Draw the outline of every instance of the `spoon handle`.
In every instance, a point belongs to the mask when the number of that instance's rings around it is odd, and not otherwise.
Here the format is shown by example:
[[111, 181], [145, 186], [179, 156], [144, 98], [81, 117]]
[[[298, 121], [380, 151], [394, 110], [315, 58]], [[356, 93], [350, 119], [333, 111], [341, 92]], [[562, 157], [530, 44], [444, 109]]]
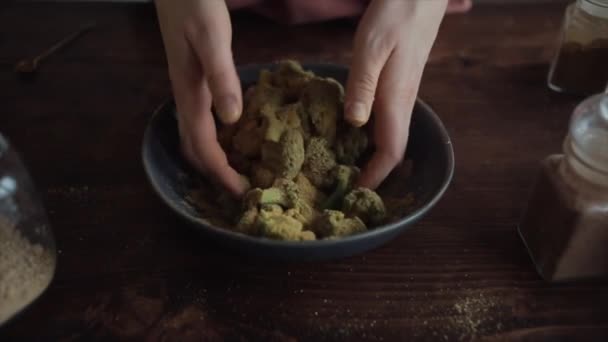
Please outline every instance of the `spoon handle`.
[[82, 28], [59, 41], [42, 53], [33, 59], [36, 64], [40, 62], [44, 59], [58, 50], [64, 47], [86, 32], [90, 30], [96, 26], [96, 23], [90, 23]]

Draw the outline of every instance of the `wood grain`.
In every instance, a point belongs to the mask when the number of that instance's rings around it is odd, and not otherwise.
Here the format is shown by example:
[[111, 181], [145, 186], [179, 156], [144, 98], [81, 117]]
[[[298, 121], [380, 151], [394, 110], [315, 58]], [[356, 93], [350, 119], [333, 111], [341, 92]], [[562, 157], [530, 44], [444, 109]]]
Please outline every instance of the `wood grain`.
[[[385, 246], [366, 254], [334, 262], [310, 264], [272, 264], [238, 257], [197, 237], [157, 199], [147, 182], [140, 161], [140, 148], [144, 127], [152, 111], [170, 95], [165, 58], [153, 8], [148, 5], [56, 4], [3, 4], [0, 13], [0, 129], [21, 152], [44, 198], [59, 246], [59, 270], [51, 288], [37, 305], [1, 333], [1, 341], [204, 340], [316, 341], [345, 340], [397, 341], [410, 340], [543, 340], [604, 341], [608, 339], [608, 284], [606, 280], [550, 286], [539, 279], [515, 229], [541, 158], [560, 150], [570, 114], [579, 99], [557, 95], [546, 89], [545, 80], [563, 15], [564, 4], [478, 6], [469, 14], [446, 17], [425, 72], [420, 94], [438, 112], [452, 136], [456, 154], [456, 176], [444, 198], [416, 227]], [[350, 44], [356, 24], [350, 20], [284, 28], [244, 12], [233, 16], [236, 63], [266, 62], [286, 57], [348, 64], [352, 56]], [[94, 18], [101, 26], [48, 60], [35, 80], [21, 80], [13, 72], [13, 64], [22, 57], [32, 55], [80, 25]]]

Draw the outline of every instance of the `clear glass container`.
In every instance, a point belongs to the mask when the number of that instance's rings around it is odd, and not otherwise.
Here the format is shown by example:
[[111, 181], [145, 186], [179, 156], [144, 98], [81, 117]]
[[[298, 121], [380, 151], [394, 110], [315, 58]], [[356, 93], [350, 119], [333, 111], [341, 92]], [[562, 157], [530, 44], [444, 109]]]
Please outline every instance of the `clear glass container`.
[[18, 154], [10, 145], [7, 139], [0, 134], [0, 327], [8, 322], [32, 303], [44, 292], [51, 282], [56, 269], [56, 249], [54, 239], [45, 210], [41, 202], [28, 173]]
[[582, 102], [575, 110], [571, 119], [568, 135], [563, 143], [563, 153], [547, 157], [541, 164], [541, 171], [519, 226], [519, 232], [529, 251], [538, 271], [548, 281], [559, 281], [608, 276], [608, 92], [590, 97]]
[[604, 91], [608, 85], [608, 0], [578, 0], [568, 6], [565, 15], [558, 50], [552, 62], [548, 77], [548, 84], [551, 89], [561, 92], [587, 96]]

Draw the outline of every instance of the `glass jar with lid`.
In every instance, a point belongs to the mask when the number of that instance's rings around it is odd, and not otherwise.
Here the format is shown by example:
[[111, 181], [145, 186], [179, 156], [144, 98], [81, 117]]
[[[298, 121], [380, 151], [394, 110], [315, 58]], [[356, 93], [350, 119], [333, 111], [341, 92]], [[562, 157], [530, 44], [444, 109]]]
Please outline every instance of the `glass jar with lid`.
[[539, 177], [519, 226], [519, 231], [530, 253], [539, 273], [548, 281], [558, 281], [608, 276], [608, 92], [590, 97], [578, 105], [572, 116], [568, 134], [563, 145], [563, 153], [549, 156], [542, 163]]
[[555, 91], [587, 96], [601, 92], [608, 86], [608, 0], [578, 0], [567, 7], [563, 24], [559, 47], [550, 69], [548, 79], [548, 86]]
[[10, 145], [9, 141], [0, 134], [0, 327], [6, 324], [34, 302], [48, 287], [54, 275], [56, 266], [56, 249], [54, 239], [45, 210], [26, 169], [15, 149]]

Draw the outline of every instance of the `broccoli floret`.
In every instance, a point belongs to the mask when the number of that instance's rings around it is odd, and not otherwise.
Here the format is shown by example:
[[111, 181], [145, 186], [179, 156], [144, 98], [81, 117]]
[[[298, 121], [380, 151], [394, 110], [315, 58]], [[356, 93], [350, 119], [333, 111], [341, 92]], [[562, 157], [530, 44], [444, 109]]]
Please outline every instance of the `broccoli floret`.
[[260, 113], [264, 129], [264, 139], [267, 141], [279, 142], [279, 140], [286, 131], [300, 128], [300, 115], [299, 117], [297, 106], [293, 105], [285, 105], [287, 106], [274, 108], [269, 106], [263, 107]]
[[252, 207], [245, 211], [241, 216], [236, 226], [236, 230], [239, 232], [250, 235], [258, 235], [258, 228], [256, 224], [257, 221], [258, 211], [257, 207]]
[[336, 155], [338, 162], [348, 165], [355, 165], [360, 158], [365, 152], [368, 147], [368, 139], [367, 135], [363, 129], [350, 126], [341, 134], [340, 134], [336, 143]]
[[262, 160], [265, 166], [274, 172], [276, 178], [280, 178], [293, 179], [300, 171], [305, 159], [305, 153], [304, 142], [301, 133], [297, 130], [293, 129], [285, 132], [281, 138], [279, 143], [275, 143], [270, 141], [265, 142], [262, 148]]
[[295, 177], [294, 181], [298, 187], [300, 199], [308, 204], [313, 207], [317, 206], [320, 203], [325, 199], [325, 195], [314, 186], [310, 181], [304, 174], [300, 173]]
[[253, 188], [244, 194], [243, 199], [244, 208], [248, 209], [252, 208], [256, 208], [260, 205], [262, 204], [261, 201], [263, 197], [265, 189], [266, 190], [270, 190], [268, 189]]
[[324, 189], [330, 186], [333, 182], [329, 174], [336, 165], [335, 154], [330, 148], [328, 141], [323, 138], [317, 137], [312, 137], [306, 149], [304, 166], [302, 170], [305, 175], [312, 183], [315, 187]]
[[247, 208], [257, 207], [274, 204], [282, 206], [284, 208], [293, 208], [298, 200], [298, 187], [294, 182], [286, 179], [279, 179], [274, 182], [272, 187], [265, 189], [256, 188], [249, 191], [245, 194], [244, 202]]
[[281, 206], [274, 204], [263, 204], [260, 209], [254, 207], [244, 212], [239, 221], [236, 230], [249, 235], [262, 236], [279, 240], [292, 240], [296, 241], [307, 240], [313, 240], [316, 238], [313, 232], [303, 230], [303, 224], [291, 216], [284, 212]]
[[277, 204], [265, 204], [261, 206], [260, 212], [264, 214], [271, 215], [276, 215], [283, 214], [284, 212], [283, 207]]
[[326, 199], [322, 206], [323, 209], [336, 209], [340, 208], [342, 202], [345, 196], [351, 188], [353, 184], [357, 178], [359, 174], [359, 168], [352, 166], [339, 165], [332, 171], [335, 182], [335, 189], [333, 193]]
[[247, 157], [254, 158], [259, 156], [260, 150], [266, 131], [267, 125], [263, 117], [261, 112], [274, 113], [283, 104], [284, 95], [281, 90], [266, 83], [259, 83], [255, 86], [249, 88], [244, 99], [245, 101], [243, 115], [237, 125], [236, 132], [232, 140], [232, 147]]
[[342, 211], [350, 217], [358, 217], [368, 225], [376, 225], [382, 223], [386, 216], [386, 209], [382, 200], [377, 193], [369, 189], [360, 187], [353, 190], [346, 195], [343, 202]]
[[316, 232], [319, 236], [324, 238], [349, 236], [354, 234], [363, 232], [367, 230], [366, 226], [362, 220], [357, 217], [346, 217], [341, 211], [331, 210], [325, 210], [316, 223]]
[[318, 212], [309, 204], [299, 199], [295, 204], [293, 208], [286, 210], [285, 214], [294, 218], [302, 223], [306, 227], [310, 227], [314, 223], [318, 216]]
[[271, 110], [278, 108], [284, 103], [284, 93], [281, 89], [265, 83], [259, 83], [250, 89], [252, 89], [246, 98], [247, 102], [245, 104], [244, 116], [256, 118], [264, 106]]
[[308, 83], [302, 94], [302, 102], [306, 111], [307, 111], [317, 134], [326, 139], [332, 146], [336, 136], [336, 131], [337, 121], [342, 111], [344, 90], [341, 84], [334, 80], [327, 78], [316, 77]]
[[290, 216], [303, 223], [304, 226], [307, 227], [313, 224], [318, 215], [317, 211], [315, 209], [316, 200], [318, 200], [322, 195], [303, 175], [299, 174], [293, 182], [282, 179], [276, 182], [275, 185], [285, 189], [284, 191], [295, 195], [292, 196], [291, 208], [286, 211], [286, 215]]
[[271, 187], [262, 191], [259, 200], [259, 205], [278, 204], [278, 205], [287, 206], [288, 204], [288, 200], [285, 194], [282, 189]]
[[254, 189], [248, 192], [245, 197], [246, 208], [259, 208], [262, 212], [283, 213], [285, 210], [285, 215], [289, 216], [301, 222], [304, 226], [308, 226], [312, 224], [318, 215], [312, 204], [306, 202], [300, 195], [300, 189], [298, 185], [292, 181], [285, 179], [278, 179], [274, 183], [272, 187], [265, 189]]
[[284, 60], [279, 64], [277, 69], [273, 75], [273, 83], [278, 87], [285, 90], [287, 98], [297, 99], [305, 86], [314, 76], [313, 72], [306, 71], [302, 68], [301, 64], [293, 60]]
[[315, 234], [310, 231], [304, 231], [302, 223], [292, 217], [283, 214], [269, 213], [261, 212], [257, 217], [257, 224], [260, 234], [265, 237], [278, 240], [294, 241], [315, 240]]
[[358, 233], [387, 220], [389, 203], [385, 204], [375, 192], [364, 188], [352, 189], [360, 171], [356, 166], [369, 148], [370, 143], [364, 130], [346, 125], [340, 126], [344, 102], [344, 88], [336, 80], [317, 76], [312, 72], [304, 70], [298, 62], [288, 60], [280, 63], [274, 71], [266, 70], [261, 71], [256, 85], [249, 88], [244, 95], [244, 109], [242, 117], [236, 125], [218, 127], [218, 140], [226, 152], [230, 165], [241, 174], [249, 176], [254, 189], [247, 191], [238, 208], [234, 208], [233, 198], [214, 196], [216, 204], [212, 212], [224, 215], [234, 222], [233, 211], [242, 213], [234, 230], [250, 235], [282, 240], [313, 240], [318, 237], [335, 238]]
[[301, 102], [295, 102], [295, 103], [288, 105], [292, 113], [298, 116], [299, 121], [299, 125], [298, 129], [299, 129], [303, 137], [306, 145], [313, 133], [313, 130], [311, 121], [310, 116], [304, 108]]
[[286, 199], [285, 205], [281, 205], [285, 208], [293, 208], [296, 204], [299, 199], [299, 189], [297, 185], [291, 180], [283, 178], [278, 178], [273, 184], [273, 188], [281, 189]]

